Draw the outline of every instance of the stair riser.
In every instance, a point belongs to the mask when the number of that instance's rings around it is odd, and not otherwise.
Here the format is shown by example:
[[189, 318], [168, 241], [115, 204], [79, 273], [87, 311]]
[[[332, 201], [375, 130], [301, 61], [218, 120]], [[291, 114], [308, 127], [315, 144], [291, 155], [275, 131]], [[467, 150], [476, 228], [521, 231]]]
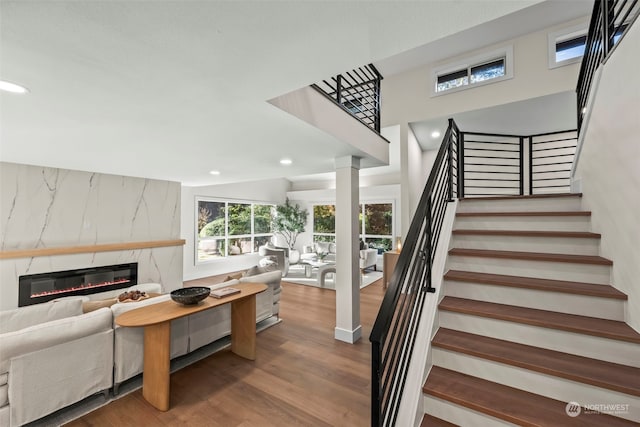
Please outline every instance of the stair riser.
[[514, 342], [568, 353], [636, 367], [640, 367], [640, 347], [636, 344], [594, 336], [506, 321], [478, 316], [439, 310], [439, 322], [442, 327]]
[[468, 355], [434, 347], [433, 355], [434, 365], [457, 371], [480, 378], [565, 402], [574, 401], [583, 405], [606, 404], [616, 403], [629, 405], [629, 412], [618, 414], [616, 416], [634, 421], [640, 421], [640, 398], [595, 386], [565, 379]]
[[574, 211], [581, 210], [581, 197], [554, 197], [552, 198], [516, 199], [508, 200], [482, 200], [478, 199], [461, 201], [458, 206], [458, 212], [489, 212], [504, 211], [509, 212], [513, 211], [520, 212], [532, 211], [536, 212], [547, 211]]
[[517, 425], [480, 413], [476, 411], [430, 395], [425, 395], [423, 400], [424, 412], [444, 420], [460, 426], [478, 426], [513, 427]]
[[499, 216], [481, 217], [457, 217], [454, 225], [454, 229], [506, 230], [517, 230], [536, 231], [540, 230], [549, 231], [591, 231], [590, 217], [586, 216], [549, 216], [539, 217]]
[[610, 266], [586, 264], [540, 261], [519, 260], [464, 256], [453, 256], [449, 255], [447, 263], [447, 269], [496, 274], [528, 277], [599, 284], [610, 284]]
[[553, 253], [559, 253], [581, 255], [599, 255], [600, 239], [594, 238], [541, 237], [519, 236], [481, 235], [455, 235], [451, 247], [467, 249], [484, 249], [526, 252]]
[[444, 292], [446, 296], [450, 296], [474, 300], [559, 312], [619, 321], [624, 321], [624, 301], [621, 300], [555, 292], [551, 292], [529, 289], [451, 281], [444, 281]]

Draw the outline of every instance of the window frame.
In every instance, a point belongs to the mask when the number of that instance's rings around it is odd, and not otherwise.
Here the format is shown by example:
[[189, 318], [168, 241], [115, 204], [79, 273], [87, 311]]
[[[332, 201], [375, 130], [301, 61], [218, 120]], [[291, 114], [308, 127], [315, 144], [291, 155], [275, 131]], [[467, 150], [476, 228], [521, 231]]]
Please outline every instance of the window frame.
[[588, 25], [587, 21], [582, 23], [569, 27], [567, 27], [548, 33], [548, 68], [553, 69], [576, 63], [580, 63], [584, 55], [560, 61], [556, 61], [557, 49], [556, 51], [557, 43], [564, 42], [588, 35]]
[[[395, 225], [396, 213], [395, 204], [394, 200], [368, 200], [359, 202], [359, 213], [362, 217], [359, 221], [359, 240], [374, 239], [389, 239], [391, 242], [392, 250], [396, 233]], [[381, 235], [367, 234], [366, 229], [365, 214], [367, 205], [378, 205], [380, 204], [387, 204], [391, 205], [391, 212], [392, 216], [391, 225], [391, 235]], [[311, 222], [312, 228], [311, 232], [312, 238], [312, 242], [316, 243], [316, 236], [323, 237], [332, 237], [335, 244], [336, 233], [315, 232], [315, 206], [335, 206], [335, 202], [316, 202], [311, 204]]]
[[[195, 202], [194, 239], [194, 265], [200, 265], [227, 259], [231, 256], [229, 253], [230, 241], [238, 239], [245, 239], [249, 238], [251, 242], [251, 252], [245, 252], [235, 256], [249, 255], [257, 253], [255, 246], [257, 238], [266, 237], [270, 238], [274, 235], [273, 231], [266, 233], [255, 233], [255, 205], [266, 206], [270, 206], [275, 210], [276, 203], [223, 198], [219, 198], [203, 196], [195, 196]], [[200, 202], [206, 202], [223, 203], [225, 211], [225, 232], [224, 236], [214, 236], [224, 241], [225, 251], [223, 255], [207, 259], [201, 260], [199, 256], [199, 249], [200, 239], [198, 225]], [[229, 206], [235, 204], [246, 204], [251, 206], [251, 213], [250, 234], [234, 235], [230, 235], [229, 224]]]
[[[431, 97], [441, 96], [495, 83], [496, 83], [514, 78], [513, 55], [513, 45], [509, 45], [504, 47], [481, 54], [461, 59], [457, 61], [433, 68], [431, 72], [431, 83], [430, 87]], [[471, 82], [471, 69], [496, 61], [504, 59], [505, 74], [502, 76], [476, 82]], [[437, 91], [438, 78], [448, 74], [459, 72], [466, 69], [466, 76], [468, 80], [467, 84], [441, 91]]]

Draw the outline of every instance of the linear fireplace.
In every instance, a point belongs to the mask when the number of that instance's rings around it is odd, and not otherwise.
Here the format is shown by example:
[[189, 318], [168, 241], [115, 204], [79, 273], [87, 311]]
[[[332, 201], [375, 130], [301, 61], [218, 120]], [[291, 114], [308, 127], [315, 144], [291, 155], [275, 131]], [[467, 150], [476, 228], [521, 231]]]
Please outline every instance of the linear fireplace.
[[18, 306], [20, 307], [44, 302], [65, 296], [84, 295], [129, 287], [137, 284], [137, 263], [124, 264], [54, 272], [21, 276], [19, 278], [19, 297]]

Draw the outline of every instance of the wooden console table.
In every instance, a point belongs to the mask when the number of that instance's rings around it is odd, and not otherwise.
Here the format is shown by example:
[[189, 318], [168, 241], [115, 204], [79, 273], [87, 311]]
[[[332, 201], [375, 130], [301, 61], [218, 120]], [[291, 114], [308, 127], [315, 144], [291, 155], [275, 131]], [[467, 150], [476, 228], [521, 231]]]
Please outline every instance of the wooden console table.
[[162, 411], [167, 411], [170, 406], [170, 321], [176, 319], [226, 304], [231, 304], [231, 349], [233, 353], [250, 360], [255, 360], [256, 350], [256, 294], [262, 292], [267, 289], [267, 285], [258, 283], [245, 283], [232, 286], [241, 289], [241, 293], [233, 295], [220, 299], [209, 297], [197, 305], [187, 306], [179, 304], [171, 300], [138, 308], [122, 314], [115, 319], [116, 323], [123, 327], [144, 327], [143, 397], [156, 408]]

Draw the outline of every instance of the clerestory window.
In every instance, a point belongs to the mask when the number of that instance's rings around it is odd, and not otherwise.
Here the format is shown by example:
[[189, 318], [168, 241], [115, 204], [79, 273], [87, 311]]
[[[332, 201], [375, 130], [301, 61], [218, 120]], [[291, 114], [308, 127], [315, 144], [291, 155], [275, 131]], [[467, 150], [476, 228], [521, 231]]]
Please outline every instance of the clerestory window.
[[432, 95], [435, 96], [499, 81], [513, 77], [513, 73], [512, 46], [496, 51], [466, 59], [455, 64], [450, 64], [434, 69], [433, 90]]

